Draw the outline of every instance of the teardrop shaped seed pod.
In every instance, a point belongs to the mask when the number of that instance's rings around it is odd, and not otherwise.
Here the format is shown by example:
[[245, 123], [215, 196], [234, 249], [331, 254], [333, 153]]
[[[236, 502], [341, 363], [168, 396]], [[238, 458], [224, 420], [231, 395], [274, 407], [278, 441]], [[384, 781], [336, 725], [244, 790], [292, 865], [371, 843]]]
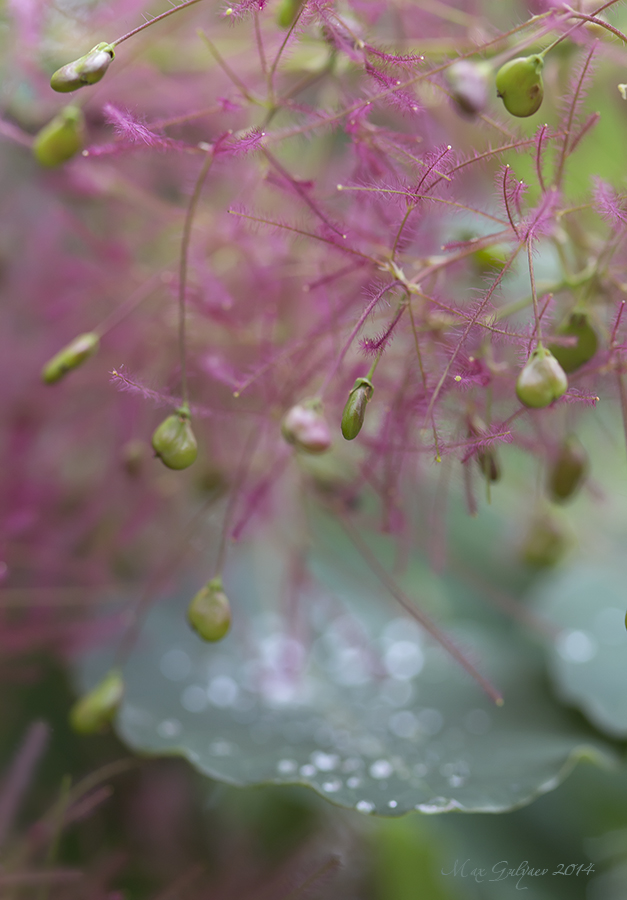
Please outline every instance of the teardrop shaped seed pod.
[[535, 568], [549, 568], [555, 566], [562, 558], [568, 549], [570, 542], [568, 535], [558, 520], [547, 512], [543, 512], [534, 517], [522, 548], [522, 559], [526, 564]]
[[181, 470], [187, 468], [193, 464], [197, 457], [197, 442], [191, 427], [189, 408], [185, 405], [176, 410], [175, 414], [168, 417], [157, 427], [152, 437], [152, 446], [156, 454], [167, 467], [176, 470]]
[[81, 734], [92, 734], [104, 731], [113, 719], [123, 697], [124, 687], [121, 671], [117, 668], [111, 670], [94, 688], [82, 697], [73, 705], [69, 716], [70, 724], [74, 731]]
[[215, 642], [221, 640], [228, 632], [231, 622], [231, 611], [229, 601], [223, 590], [222, 580], [219, 576], [208, 582], [193, 598], [189, 605], [187, 613], [188, 620], [191, 626], [204, 641]]
[[589, 458], [584, 448], [576, 436], [571, 435], [563, 443], [549, 470], [547, 482], [547, 490], [552, 500], [561, 503], [573, 498], [583, 483], [587, 474], [589, 466]]
[[356, 380], [345, 405], [341, 421], [341, 429], [343, 437], [347, 440], [352, 440], [357, 437], [363, 425], [365, 417], [366, 407], [374, 392], [374, 387], [369, 379], [361, 377]]
[[502, 99], [506, 109], [513, 115], [519, 117], [528, 117], [535, 113], [541, 106], [544, 93], [542, 74], [543, 66], [543, 58], [536, 53], [527, 57], [516, 58], [503, 65], [498, 71], [496, 77], [497, 96]]
[[324, 415], [321, 401], [315, 397], [295, 405], [287, 412], [282, 421], [281, 428], [283, 438], [298, 449], [305, 452], [315, 454], [327, 451], [331, 445], [331, 434]]
[[84, 86], [94, 84], [101, 80], [104, 76], [115, 56], [114, 48], [106, 42], [101, 42], [86, 54], [78, 59], [62, 67], [53, 73], [50, 83], [53, 90], [64, 93], [74, 91]]
[[34, 156], [43, 167], [54, 167], [62, 164], [74, 156], [82, 150], [84, 143], [84, 117], [82, 112], [78, 107], [69, 106], [64, 109], [39, 131], [34, 140], [33, 149]]
[[459, 60], [451, 65], [445, 73], [451, 89], [451, 94], [459, 111], [470, 117], [474, 117], [484, 111], [488, 98], [488, 81], [492, 71], [491, 63], [466, 60]]
[[81, 365], [85, 360], [96, 353], [99, 345], [99, 336], [94, 333], [86, 333], [78, 336], [54, 356], [43, 368], [41, 375], [43, 381], [47, 384], [57, 383], [65, 374]]
[[563, 395], [568, 387], [568, 381], [566, 375], [558, 362], [548, 349], [539, 344], [530, 356], [528, 361], [518, 376], [516, 391], [518, 398], [525, 406], [533, 408], [544, 408]]
[[572, 312], [566, 321], [558, 328], [557, 333], [558, 337], [573, 338], [572, 343], [565, 344], [559, 343], [550, 343], [549, 348], [566, 373], [571, 373], [587, 363], [596, 354], [598, 347], [598, 336], [591, 324], [588, 315], [584, 312]]

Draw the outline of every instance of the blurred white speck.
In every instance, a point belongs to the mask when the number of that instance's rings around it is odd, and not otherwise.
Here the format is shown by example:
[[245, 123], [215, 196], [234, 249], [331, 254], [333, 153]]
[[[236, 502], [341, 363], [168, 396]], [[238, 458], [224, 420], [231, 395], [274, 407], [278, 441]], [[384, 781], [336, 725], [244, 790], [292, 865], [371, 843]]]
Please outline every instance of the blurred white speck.
[[560, 633], [556, 641], [556, 648], [561, 657], [566, 661], [579, 664], [588, 662], [593, 659], [597, 652], [597, 642], [586, 632], [578, 630], [574, 630]]
[[379, 779], [387, 779], [393, 772], [393, 765], [387, 760], [381, 759], [376, 761], [370, 766], [369, 771], [372, 778]]
[[347, 779], [346, 785], [351, 789], [355, 789], [359, 787], [361, 783], [361, 779], [356, 776], [352, 776]]
[[332, 779], [334, 780], [327, 781], [322, 784], [322, 787], [325, 792], [332, 793], [336, 792], [341, 789], [342, 785], [342, 781], [339, 779]]
[[325, 753], [321, 751], [314, 751], [311, 755], [311, 763], [319, 770], [325, 772], [331, 771], [338, 765], [339, 759], [338, 755]]
[[418, 723], [415, 715], [410, 710], [401, 710], [390, 716], [388, 726], [390, 731], [397, 736], [403, 738], [411, 738], [415, 736], [418, 730]]
[[491, 718], [489, 714], [482, 709], [477, 708], [469, 711], [464, 717], [463, 721], [466, 729], [469, 733], [476, 735], [482, 735], [489, 731], [491, 724]]
[[290, 759], [283, 759], [278, 762], [277, 766], [277, 770], [279, 774], [286, 775], [292, 774], [296, 772], [297, 768], [297, 761]]
[[237, 698], [239, 691], [237, 683], [230, 676], [222, 675], [212, 679], [207, 689], [207, 695], [210, 702], [217, 707], [225, 708], [233, 705]]
[[627, 633], [625, 630], [625, 612], [615, 607], [611, 607], [602, 610], [597, 614], [594, 620], [594, 630], [596, 635], [603, 644], [614, 646], [627, 642]]
[[395, 800], [390, 800], [388, 803], [388, 807], [393, 809], [397, 807], [398, 806], [398, 802]]
[[161, 721], [157, 727], [157, 733], [162, 737], [167, 738], [179, 736], [182, 727], [180, 722], [176, 719], [167, 719], [162, 721]]
[[172, 681], [180, 681], [185, 679], [191, 672], [191, 662], [190, 658], [186, 652], [177, 648], [172, 648], [163, 655], [160, 661], [159, 667], [162, 674], [168, 679]]
[[300, 773], [303, 777], [310, 778], [317, 774], [317, 770], [315, 766], [310, 764], [306, 764], [300, 767]]
[[375, 806], [372, 802], [365, 800], [361, 800], [357, 802], [355, 807], [359, 812], [367, 814], [372, 812], [375, 808]]
[[407, 680], [413, 678], [422, 670], [424, 663], [424, 656], [421, 649], [415, 643], [405, 640], [393, 643], [386, 651], [384, 657], [384, 663], [387, 671], [394, 678], [401, 680]]
[[417, 720], [419, 729], [428, 735], [433, 736], [441, 730], [444, 720], [442, 714], [437, 710], [429, 708], [425, 708], [418, 713]]
[[188, 712], [201, 712], [206, 708], [208, 701], [206, 690], [199, 685], [188, 685], [183, 691], [181, 695], [181, 704]]

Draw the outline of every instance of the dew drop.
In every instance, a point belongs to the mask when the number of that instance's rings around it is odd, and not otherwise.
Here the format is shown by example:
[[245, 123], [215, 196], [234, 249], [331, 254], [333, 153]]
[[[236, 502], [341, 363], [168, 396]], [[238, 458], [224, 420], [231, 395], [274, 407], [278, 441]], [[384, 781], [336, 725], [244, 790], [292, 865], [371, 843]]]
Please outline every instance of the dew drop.
[[370, 766], [369, 771], [372, 778], [379, 779], [387, 779], [393, 772], [393, 765], [387, 760], [381, 759], [376, 761]]
[[317, 773], [317, 770], [315, 766], [311, 764], [306, 764], [300, 767], [300, 773], [303, 777], [310, 778], [314, 777]]
[[388, 803], [388, 807], [394, 809], [398, 806], [398, 802], [395, 800], [390, 800]]
[[339, 779], [334, 779], [322, 783], [322, 787], [325, 792], [332, 793], [336, 792], [342, 788], [342, 781]]
[[588, 662], [593, 659], [597, 652], [597, 643], [587, 632], [578, 630], [563, 632], [557, 637], [556, 646], [558, 652], [563, 659], [569, 662], [579, 664]]
[[332, 771], [339, 764], [339, 759], [338, 755], [325, 753], [321, 751], [314, 751], [310, 757], [312, 763], [319, 771], [326, 772]]
[[346, 785], [351, 789], [357, 789], [361, 784], [361, 779], [356, 776], [352, 776], [347, 779]]
[[295, 773], [298, 767], [298, 765], [296, 761], [292, 759], [281, 759], [277, 764], [277, 770], [279, 774], [285, 775], [289, 775]]
[[367, 814], [371, 813], [375, 808], [375, 804], [370, 801], [364, 800], [359, 800], [355, 806], [356, 810], [362, 813]]

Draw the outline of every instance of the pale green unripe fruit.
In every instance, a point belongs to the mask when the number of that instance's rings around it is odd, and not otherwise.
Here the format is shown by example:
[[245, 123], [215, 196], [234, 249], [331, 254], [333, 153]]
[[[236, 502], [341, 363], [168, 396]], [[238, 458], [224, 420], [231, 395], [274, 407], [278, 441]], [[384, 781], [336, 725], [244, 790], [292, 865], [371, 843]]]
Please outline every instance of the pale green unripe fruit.
[[347, 440], [352, 440], [357, 437], [362, 428], [365, 417], [366, 407], [374, 392], [374, 388], [370, 380], [366, 378], [358, 378], [355, 382], [343, 411], [341, 423], [341, 429], [343, 437]]
[[530, 56], [517, 58], [503, 65], [498, 71], [496, 77], [497, 96], [502, 99], [506, 109], [513, 115], [519, 117], [528, 117], [535, 113], [540, 107], [542, 103], [544, 92], [542, 76], [543, 58], [539, 55], [535, 54]]
[[84, 142], [84, 117], [80, 109], [74, 106], [69, 106], [64, 109], [39, 131], [34, 140], [33, 149], [34, 156], [43, 167], [54, 167], [62, 164], [74, 156], [82, 150]]
[[215, 642], [224, 638], [230, 628], [231, 620], [231, 611], [228, 599], [224, 592], [221, 577], [216, 577], [208, 582], [193, 598], [189, 605], [187, 613], [188, 620], [191, 626], [204, 641]]
[[99, 336], [94, 333], [86, 333], [78, 336], [54, 356], [44, 367], [41, 374], [42, 380], [47, 384], [52, 384], [57, 382], [66, 374], [80, 365], [97, 351], [99, 344]]
[[541, 345], [537, 346], [519, 375], [516, 386], [516, 392], [519, 399], [525, 406], [533, 408], [544, 408], [563, 395], [568, 387], [567, 377], [562, 368], [550, 351]]
[[181, 470], [187, 468], [193, 464], [197, 457], [197, 442], [191, 427], [189, 409], [185, 404], [160, 424], [152, 435], [152, 446], [156, 454], [167, 467], [176, 470]]
[[117, 668], [111, 670], [94, 688], [78, 700], [73, 706], [69, 715], [70, 724], [73, 730], [81, 734], [92, 734], [104, 731], [112, 720], [122, 700], [124, 692], [124, 685], [121, 672]]
[[72, 92], [84, 86], [97, 83], [102, 79], [115, 56], [114, 48], [106, 42], [101, 42], [86, 54], [78, 59], [62, 67], [53, 73], [50, 82], [52, 89], [60, 93]]

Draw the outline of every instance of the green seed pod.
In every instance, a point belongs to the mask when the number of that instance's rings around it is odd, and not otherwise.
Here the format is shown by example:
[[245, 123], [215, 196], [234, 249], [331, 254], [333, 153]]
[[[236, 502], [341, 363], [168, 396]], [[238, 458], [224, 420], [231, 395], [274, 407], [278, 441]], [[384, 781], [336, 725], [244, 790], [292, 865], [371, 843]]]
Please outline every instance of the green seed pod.
[[282, 421], [281, 428], [283, 438], [298, 449], [305, 452], [315, 454], [327, 451], [331, 445], [331, 437], [328, 425], [324, 417], [321, 400], [312, 398], [295, 405], [287, 412]]
[[114, 48], [106, 42], [101, 42], [94, 47], [87, 54], [55, 71], [51, 78], [50, 83], [53, 90], [63, 93], [72, 92], [84, 86], [97, 83], [102, 79], [115, 56]]
[[477, 269], [482, 272], [493, 269], [502, 270], [505, 266], [511, 254], [507, 246], [498, 244], [476, 250], [472, 256], [473, 261]]
[[516, 385], [516, 394], [523, 405], [533, 408], [544, 408], [563, 395], [568, 387], [568, 381], [566, 375], [558, 362], [549, 350], [539, 344], [532, 353], [528, 361], [520, 373]]
[[286, 29], [291, 27], [297, 16], [303, 4], [303, 0], [282, 0], [277, 12], [276, 21], [279, 27]]
[[222, 580], [219, 576], [208, 582], [192, 599], [189, 605], [187, 613], [188, 620], [191, 626], [203, 640], [210, 642], [220, 641], [228, 632], [231, 622], [231, 611], [229, 601], [223, 590]]
[[84, 117], [80, 109], [74, 106], [67, 106], [36, 134], [33, 146], [33, 153], [38, 162], [45, 167], [54, 167], [62, 164], [74, 156], [82, 150], [84, 143]]
[[526, 564], [535, 568], [547, 568], [555, 566], [562, 558], [568, 549], [570, 541], [568, 536], [557, 519], [544, 511], [534, 518], [522, 548], [522, 559]]
[[193, 464], [197, 457], [197, 442], [191, 427], [189, 409], [186, 404], [177, 409], [175, 414], [168, 417], [157, 427], [152, 437], [152, 446], [156, 454], [168, 468], [179, 470], [187, 468]]
[[58, 353], [43, 367], [41, 376], [44, 383], [51, 384], [58, 382], [68, 372], [78, 367], [87, 359], [96, 353], [99, 345], [99, 336], [93, 332], [79, 335]]
[[577, 492], [585, 479], [589, 465], [589, 458], [584, 448], [576, 436], [570, 435], [562, 445], [557, 456], [549, 469], [547, 483], [547, 490], [552, 500], [561, 503], [571, 499]]
[[502, 99], [506, 109], [513, 115], [519, 117], [528, 117], [535, 113], [541, 106], [544, 92], [542, 74], [544, 62], [540, 55], [535, 54], [527, 57], [516, 58], [503, 65], [496, 74], [496, 80], [497, 96]]
[[364, 422], [366, 407], [374, 392], [374, 387], [369, 379], [364, 377], [356, 379], [344, 408], [341, 423], [341, 429], [343, 437], [347, 440], [353, 440], [360, 432]]
[[121, 671], [115, 667], [95, 687], [76, 702], [70, 711], [69, 718], [72, 729], [76, 732], [82, 734], [92, 734], [104, 731], [112, 720], [123, 698], [124, 686]]
[[488, 80], [492, 71], [492, 66], [486, 62], [475, 62], [468, 60], [460, 60], [450, 66], [445, 73], [451, 88], [451, 94], [459, 111], [472, 118], [483, 112], [486, 106], [488, 97]]
[[572, 312], [565, 323], [560, 326], [557, 332], [558, 336], [562, 337], [575, 338], [573, 342], [568, 345], [557, 343], [550, 344], [549, 348], [565, 372], [570, 373], [575, 371], [589, 361], [596, 354], [598, 347], [598, 335], [592, 326], [586, 313], [582, 312]]

